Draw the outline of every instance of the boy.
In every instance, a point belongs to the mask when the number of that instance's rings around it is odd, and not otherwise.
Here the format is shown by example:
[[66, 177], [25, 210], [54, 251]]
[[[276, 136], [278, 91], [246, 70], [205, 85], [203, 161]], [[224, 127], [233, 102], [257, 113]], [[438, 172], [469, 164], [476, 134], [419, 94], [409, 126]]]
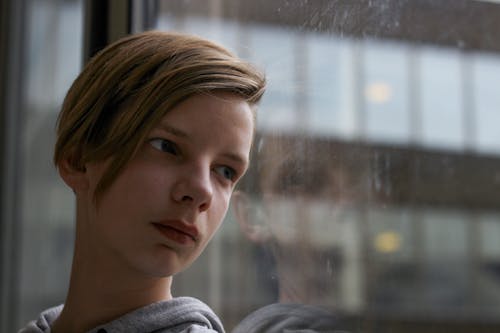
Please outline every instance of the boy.
[[170, 291], [172, 276], [188, 267], [200, 254], [223, 220], [234, 186], [247, 169], [254, 128], [254, 108], [264, 92], [265, 80], [261, 73], [220, 46], [197, 37], [166, 32], [148, 32], [124, 38], [109, 46], [93, 58], [73, 84], [65, 98], [59, 119], [54, 161], [62, 178], [75, 194], [77, 203], [75, 247], [70, 284], [65, 304], [42, 313], [36, 322], [32, 322], [19, 332], [224, 332], [218, 317], [203, 302], [187, 297], [173, 298]]

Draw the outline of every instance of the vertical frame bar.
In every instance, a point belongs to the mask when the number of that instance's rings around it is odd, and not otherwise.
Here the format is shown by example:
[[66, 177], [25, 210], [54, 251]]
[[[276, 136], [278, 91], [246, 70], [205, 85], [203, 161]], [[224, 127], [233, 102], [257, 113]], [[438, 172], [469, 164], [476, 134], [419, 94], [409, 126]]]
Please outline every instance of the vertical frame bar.
[[84, 29], [85, 33], [84, 40], [84, 61], [86, 62], [95, 54], [104, 47], [120, 38], [125, 36], [132, 32], [132, 0], [90, 0], [85, 2], [85, 25]]
[[23, 68], [25, 43], [26, 15], [26, 2], [22, 0], [8, 0], [1, 2], [1, 13], [2, 17], [1, 36], [2, 45], [9, 45], [0, 49], [1, 67], [0, 89], [1, 87], [0, 103], [1, 107], [0, 122], [2, 136], [0, 137], [1, 153], [0, 162], [1, 174], [0, 211], [0, 249], [1, 259], [0, 263], [1, 281], [0, 332], [14, 332], [18, 313], [19, 268], [20, 248], [20, 205], [20, 174], [21, 166], [22, 128], [24, 112], [21, 94], [23, 83]]
[[157, 25], [158, 18], [158, 14], [160, 11], [158, 0], [131, 0], [131, 20], [130, 25], [131, 33], [136, 33], [147, 30], [155, 28]]

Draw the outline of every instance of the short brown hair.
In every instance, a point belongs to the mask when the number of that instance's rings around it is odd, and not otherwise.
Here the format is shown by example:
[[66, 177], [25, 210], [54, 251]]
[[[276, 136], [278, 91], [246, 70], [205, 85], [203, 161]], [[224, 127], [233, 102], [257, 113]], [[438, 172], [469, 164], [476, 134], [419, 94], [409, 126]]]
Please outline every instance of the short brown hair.
[[139, 146], [154, 125], [170, 110], [176, 105], [194, 94], [221, 92], [231, 93], [243, 99], [253, 106], [260, 100], [265, 88], [265, 77], [261, 72], [248, 63], [240, 59], [221, 46], [196, 36], [168, 32], [150, 31], [123, 38], [103, 49], [89, 62], [68, 91], [59, 116], [54, 157], [54, 161], [57, 166], [63, 159], [67, 159], [72, 167], [78, 170], [84, 170], [85, 163], [104, 160], [111, 157], [111, 161], [96, 189], [95, 197], [105, 191], [114, 181], [128, 161], [133, 157]]

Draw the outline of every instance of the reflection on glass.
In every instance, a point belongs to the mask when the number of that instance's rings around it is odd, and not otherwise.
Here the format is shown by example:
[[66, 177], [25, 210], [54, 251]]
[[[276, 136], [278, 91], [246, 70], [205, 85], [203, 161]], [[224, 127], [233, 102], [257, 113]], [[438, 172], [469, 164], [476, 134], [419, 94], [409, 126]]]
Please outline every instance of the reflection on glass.
[[500, 113], [498, 110], [500, 103], [500, 94], [496, 91], [500, 83], [500, 60], [498, 56], [489, 54], [483, 55], [479, 54], [474, 59], [474, 73], [473, 78], [474, 86], [473, 94], [477, 117], [476, 122], [477, 147], [479, 151], [487, 153], [499, 154], [500, 150], [500, 132], [497, 125], [500, 121]]
[[[457, 36], [461, 22], [442, 24], [440, 19], [451, 16], [450, 5], [438, 0], [423, 8], [429, 22], [400, 29], [407, 22], [386, 8], [402, 8], [413, 3], [394, 0], [363, 6], [358, 3], [286, 1], [159, 0], [158, 29], [190, 32], [214, 39], [265, 69], [269, 87], [260, 108], [252, 166], [222, 230], [197, 264], [173, 285], [177, 295], [190, 294], [209, 302], [224, 320], [228, 331], [235, 327], [245, 328], [240, 322], [249, 315], [250, 323], [274, 309], [278, 315], [306, 312], [315, 317], [333, 313], [335, 328], [368, 332], [387, 331], [406, 332], [467, 330], [473, 332], [485, 324], [491, 332], [500, 331], [500, 215], [497, 197], [500, 192], [500, 93], [500, 55], [463, 42], [462, 36], [448, 44], [436, 36]], [[63, 300], [71, 253], [73, 204], [70, 193], [59, 183], [50, 160], [55, 118], [61, 99], [79, 67], [82, 32], [82, 1], [31, 1], [27, 7], [29, 16], [28, 48], [25, 97], [27, 108], [25, 127], [22, 210], [21, 287], [19, 324], [35, 316], [39, 309]], [[489, 3], [483, 20], [495, 22], [500, 5]], [[482, 1], [467, 1], [453, 9], [467, 12], [485, 5]], [[286, 305], [291, 302], [304, 305], [293, 310]], [[472, 38], [494, 40], [494, 34]], [[432, 34], [418, 35], [430, 27]]]
[[[500, 294], [498, 234], [498, 206], [494, 201], [500, 190], [500, 138], [496, 127], [500, 102], [497, 92], [500, 58], [497, 53], [486, 53], [461, 39], [445, 42], [440, 38], [460, 33], [459, 22], [443, 25], [440, 18], [449, 15], [449, 7], [438, 1], [423, 9], [427, 24], [412, 25], [397, 10], [408, 7], [414, 13], [413, 2], [387, 1], [385, 6], [375, 3], [363, 7], [356, 3], [284, 1], [257, 2], [161, 1], [158, 28], [188, 31], [215, 39], [262, 67], [268, 73], [269, 89], [260, 107], [254, 164], [233, 203], [233, 213], [202, 262], [193, 267], [176, 287], [177, 294], [196, 289], [199, 297], [214, 305], [230, 330], [237, 326], [239, 331], [271, 311], [280, 316], [285, 311], [309, 311], [308, 305], [334, 313], [336, 328], [356, 331], [360, 326], [365, 331], [421, 332], [430, 328], [437, 332], [446, 332], [487, 322], [498, 328]], [[465, 11], [483, 6], [478, 0], [462, 4]], [[299, 303], [304, 307], [291, 310], [282, 304]], [[198, 281], [207, 281], [208, 289]]]
[[[317, 145], [314, 140], [307, 139], [291, 140], [281, 137], [264, 136], [259, 139], [257, 155], [258, 187], [254, 193], [250, 189], [238, 193], [233, 202], [236, 217], [247, 239], [251, 241], [272, 259], [271, 269], [274, 273], [277, 291], [271, 305], [264, 308], [271, 312], [277, 312], [276, 318], [270, 319], [268, 314], [260, 319], [276, 323], [280, 322], [279, 311], [283, 304], [306, 304], [310, 307], [293, 309], [296, 311], [304, 311], [303, 317], [308, 317], [310, 310], [313, 314], [309, 321], [309, 325], [325, 320], [330, 330], [340, 325], [335, 319], [333, 308], [342, 311], [354, 311], [360, 308], [360, 272], [356, 214], [351, 208], [364, 184], [350, 170], [350, 161], [345, 160], [335, 165], [331, 164], [329, 148], [327, 145]], [[254, 321], [259, 311], [246, 318], [240, 325], [247, 325], [248, 321]], [[302, 329], [320, 330], [311, 326], [301, 326]], [[323, 309], [320, 316], [319, 308]]]
[[[282, 324], [301, 325], [292, 314], [305, 313], [334, 328], [350, 330], [420, 332], [430, 327], [437, 332], [448, 332], [458, 325], [492, 324], [498, 331], [500, 314], [500, 214], [495, 199], [500, 191], [500, 135], [498, 129], [500, 58], [497, 53], [473, 49], [464, 51], [462, 42], [442, 43], [438, 37], [425, 43], [414, 37], [426, 26], [397, 30], [406, 23], [384, 7], [326, 1], [321, 3], [277, 0], [268, 2], [172, 0], [159, 2], [158, 29], [187, 31], [216, 40], [265, 69], [270, 86], [259, 111], [253, 164], [223, 228], [203, 257], [174, 285], [175, 295], [190, 294], [209, 302], [222, 317], [229, 332], [236, 327], [240, 330], [271, 312], [283, 319]], [[23, 242], [19, 323], [33, 317], [39, 309], [62, 300], [67, 273], [71, 251], [73, 203], [69, 194], [58, 182], [49, 156], [56, 111], [67, 86], [79, 69], [82, 15], [82, 1], [29, 1], [29, 21], [26, 100], [27, 104], [23, 199]], [[434, 31], [432, 35], [446, 35], [461, 22], [443, 28], [429, 16], [429, 26], [447, 30]], [[446, 14], [449, 8], [438, 1], [424, 10]], [[401, 8], [414, 2], [386, 1]], [[479, 1], [469, 1], [464, 8], [480, 6]]]
[[[308, 109], [298, 109], [294, 103], [300, 98], [296, 95], [301, 91], [301, 82], [297, 81], [293, 71], [289, 70], [295, 66], [302, 67], [307, 65], [295, 63], [297, 52], [297, 44], [300, 40], [290, 31], [274, 27], [262, 26], [257, 25], [248, 27], [248, 33], [250, 41], [250, 60], [260, 65], [266, 72], [268, 83], [268, 97], [263, 100], [260, 108], [271, 110], [267, 113], [263, 112], [259, 114], [257, 124], [259, 129], [268, 130], [291, 131], [301, 129], [306, 125], [300, 120], [304, 120], [301, 114], [306, 112]], [[304, 97], [301, 97], [301, 104]], [[262, 53], [261, 50], [267, 50]]]
[[[463, 147], [465, 141], [464, 134], [464, 121], [462, 101], [461, 80], [470, 78], [462, 78], [460, 70], [460, 54], [453, 50], [441, 50], [433, 48], [423, 48], [420, 52], [420, 83], [422, 115], [422, 135], [421, 142], [428, 147], [460, 149]], [[447, 130], [442, 130], [444, 126]]]
[[370, 41], [364, 44], [364, 84], [363, 88], [364, 92], [366, 113], [366, 136], [369, 141], [404, 144], [408, 142], [410, 130], [408, 95], [407, 54], [403, 45]]
[[408, 263], [414, 260], [414, 250], [412, 240], [413, 236], [411, 212], [407, 209], [395, 209], [392, 207], [374, 208], [369, 210], [367, 214], [368, 226], [370, 231], [371, 249], [376, 259], [385, 262], [404, 262]]
[[459, 212], [452, 212], [433, 210], [431, 211], [424, 211], [423, 222], [423, 227], [425, 231], [426, 244], [429, 244], [426, 248], [426, 255], [433, 261], [438, 261], [456, 260], [464, 257], [467, 249], [466, 227], [467, 221], [465, 216]]
[[480, 235], [480, 254], [482, 259], [493, 263], [497, 262], [500, 258], [500, 243], [498, 240], [498, 235], [500, 235], [500, 215], [491, 213], [482, 215], [479, 221]]
[[352, 138], [354, 129], [354, 109], [348, 103], [353, 93], [352, 88], [345, 83], [352, 74], [349, 70], [349, 42], [341, 39], [336, 36], [310, 33], [307, 37], [309, 46], [306, 50], [309, 68], [307, 75], [307, 85], [303, 85], [302, 89], [308, 92], [308, 112], [310, 116], [310, 135], [342, 138]]

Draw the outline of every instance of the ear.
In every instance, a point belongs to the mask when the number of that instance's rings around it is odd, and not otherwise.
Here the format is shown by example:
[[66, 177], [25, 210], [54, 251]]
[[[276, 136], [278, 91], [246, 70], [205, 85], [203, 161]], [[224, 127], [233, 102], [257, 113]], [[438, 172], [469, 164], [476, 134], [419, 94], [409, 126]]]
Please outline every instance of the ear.
[[235, 217], [242, 231], [248, 239], [253, 242], [260, 243], [267, 241], [270, 237], [270, 233], [262, 215], [263, 214], [258, 214], [257, 209], [252, 203], [248, 195], [241, 191], [237, 191], [233, 193], [231, 202]]
[[89, 184], [85, 168], [79, 169], [73, 166], [70, 162], [70, 158], [68, 157], [63, 159], [57, 164], [57, 168], [60, 175], [64, 182], [72, 189], [75, 194], [88, 189]]

